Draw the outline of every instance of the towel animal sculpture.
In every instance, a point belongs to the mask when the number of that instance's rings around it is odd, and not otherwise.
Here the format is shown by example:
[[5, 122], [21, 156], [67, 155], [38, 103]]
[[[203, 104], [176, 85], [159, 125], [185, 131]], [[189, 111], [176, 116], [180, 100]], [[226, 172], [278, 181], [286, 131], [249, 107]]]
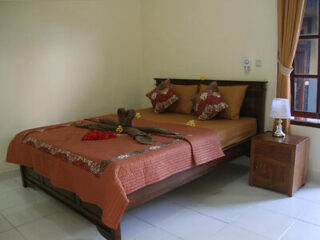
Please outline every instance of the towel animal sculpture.
[[172, 132], [170, 130], [162, 128], [150, 126], [133, 126], [132, 121], [136, 115], [136, 110], [127, 110], [127, 111], [123, 108], [119, 108], [117, 112], [118, 118], [118, 122], [112, 119], [104, 118], [106, 119], [99, 119], [99, 123], [91, 124], [80, 124], [76, 123], [75, 126], [81, 128], [86, 128], [92, 130], [99, 130], [105, 132], [109, 131], [125, 133], [141, 144], [153, 144], [153, 139], [149, 134], [156, 134], [171, 135], [177, 137], [175, 138], [183, 139], [183, 136], [180, 134]]

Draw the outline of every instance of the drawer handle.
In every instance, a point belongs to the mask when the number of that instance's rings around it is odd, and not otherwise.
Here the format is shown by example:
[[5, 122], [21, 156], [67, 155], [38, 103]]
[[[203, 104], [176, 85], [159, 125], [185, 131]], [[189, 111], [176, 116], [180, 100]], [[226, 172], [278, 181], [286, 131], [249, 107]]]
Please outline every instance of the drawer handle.
[[253, 165], [254, 169], [255, 171], [258, 167], [257, 163], [254, 163], [254, 167]]

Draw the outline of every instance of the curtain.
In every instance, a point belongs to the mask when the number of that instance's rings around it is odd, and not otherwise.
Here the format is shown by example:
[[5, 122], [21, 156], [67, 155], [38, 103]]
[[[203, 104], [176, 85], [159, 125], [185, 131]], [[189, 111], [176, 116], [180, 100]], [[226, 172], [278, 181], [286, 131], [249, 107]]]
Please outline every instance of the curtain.
[[[305, 5], [306, 0], [278, 0], [278, 66], [277, 85], [277, 89], [276, 96], [279, 98], [286, 98], [290, 100], [290, 74], [293, 70], [292, 65], [294, 58], [298, 42], [304, 13]], [[286, 134], [289, 130], [290, 120], [283, 121], [283, 129]]]

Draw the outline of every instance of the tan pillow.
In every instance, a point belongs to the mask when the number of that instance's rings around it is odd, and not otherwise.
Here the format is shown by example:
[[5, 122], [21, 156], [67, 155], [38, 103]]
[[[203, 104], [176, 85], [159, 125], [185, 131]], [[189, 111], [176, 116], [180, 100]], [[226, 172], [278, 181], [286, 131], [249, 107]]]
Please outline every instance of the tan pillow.
[[179, 100], [167, 109], [172, 112], [190, 114], [192, 110], [193, 105], [193, 101], [192, 101], [194, 97], [197, 93], [198, 87], [198, 85], [180, 85], [172, 84], [170, 85], [176, 95], [178, 96]]
[[239, 119], [240, 112], [242, 105], [248, 86], [246, 85], [235, 85], [233, 86], [218, 86], [219, 91], [224, 100], [228, 105], [229, 106], [228, 108], [221, 111], [219, 115], [221, 118], [230, 119], [232, 120]]

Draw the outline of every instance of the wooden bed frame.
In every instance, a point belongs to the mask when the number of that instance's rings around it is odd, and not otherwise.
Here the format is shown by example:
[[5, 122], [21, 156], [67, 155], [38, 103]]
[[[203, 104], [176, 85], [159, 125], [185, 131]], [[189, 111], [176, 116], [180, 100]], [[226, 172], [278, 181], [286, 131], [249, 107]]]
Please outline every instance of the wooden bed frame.
[[[130, 201], [128, 209], [138, 206], [172, 190], [204, 175], [210, 172], [217, 167], [237, 157], [245, 154], [249, 155], [250, 143], [250, 138], [246, 140], [223, 149], [226, 156], [196, 167], [180, 172], [161, 181], [145, 187], [134, 192], [128, 195]], [[76, 194], [65, 190], [54, 187], [50, 182], [50, 180], [34, 172], [32, 168], [21, 166], [21, 174], [24, 187], [38, 187], [57, 199], [61, 201], [78, 212], [96, 225], [99, 232], [108, 240], [121, 240], [121, 236], [120, 227], [116, 230], [111, 229], [102, 223], [101, 218], [102, 211], [98, 206], [81, 201]], [[267, 81], [228, 81], [216, 80], [220, 86], [243, 85], [248, 85], [248, 88], [240, 115], [242, 116], [255, 117], [257, 120], [257, 133], [264, 133], [265, 101]], [[214, 80], [177, 79], [176, 79], [171, 79], [171, 83], [184, 85], [199, 84], [208, 84]], [[157, 85], [165, 79], [155, 78]]]

